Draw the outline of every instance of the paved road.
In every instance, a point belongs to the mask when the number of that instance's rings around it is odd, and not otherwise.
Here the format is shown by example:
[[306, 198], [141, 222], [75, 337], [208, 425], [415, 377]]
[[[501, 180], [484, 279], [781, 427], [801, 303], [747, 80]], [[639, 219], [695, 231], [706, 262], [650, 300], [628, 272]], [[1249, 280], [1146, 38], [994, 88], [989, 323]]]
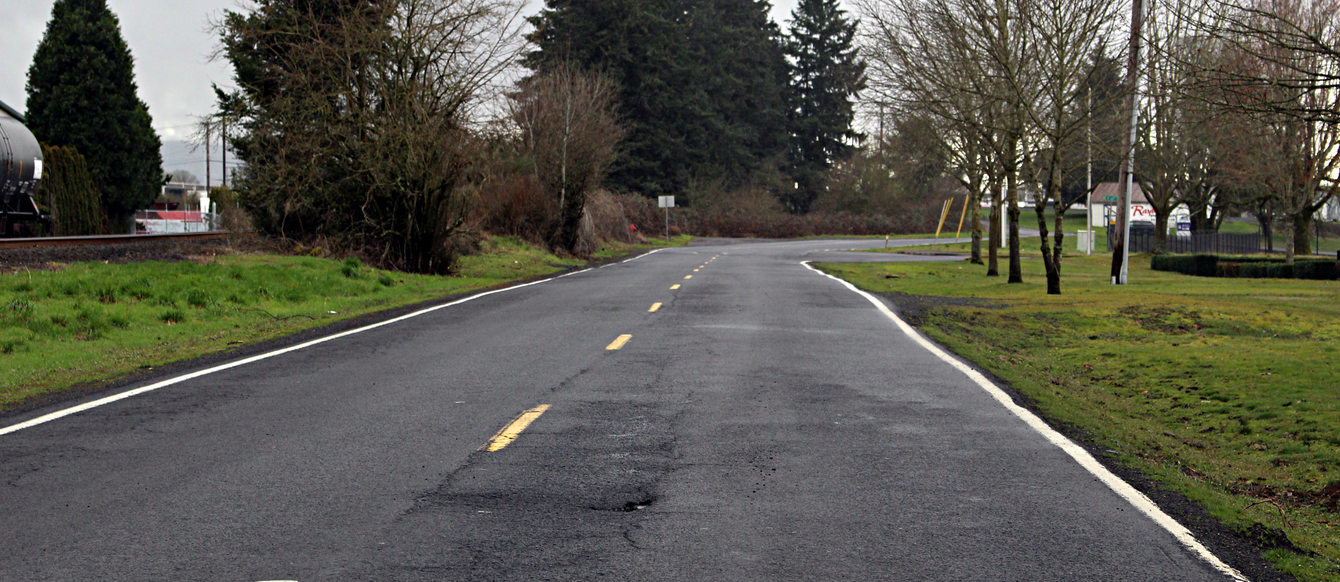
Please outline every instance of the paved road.
[[[916, 344], [863, 298], [798, 261], [845, 258], [822, 250], [884, 243], [809, 241], [674, 249], [508, 292], [195, 379], [0, 437], [0, 579], [21, 580], [1185, 580], [1224, 579], [966, 377]], [[504, 450], [483, 453], [479, 448], [523, 410], [551, 405]], [[607, 349], [624, 334], [631, 336], [619, 350]]]

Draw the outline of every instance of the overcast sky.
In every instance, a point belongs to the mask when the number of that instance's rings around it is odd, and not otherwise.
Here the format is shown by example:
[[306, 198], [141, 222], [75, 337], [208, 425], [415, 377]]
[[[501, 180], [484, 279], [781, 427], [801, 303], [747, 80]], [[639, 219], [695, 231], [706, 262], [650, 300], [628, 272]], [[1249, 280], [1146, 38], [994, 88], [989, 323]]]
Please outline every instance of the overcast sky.
[[[220, 16], [225, 9], [236, 9], [238, 0], [108, 0], [109, 7], [119, 18], [122, 34], [135, 61], [135, 75], [140, 97], [148, 106], [156, 130], [164, 141], [188, 139], [197, 118], [208, 112], [213, 104], [211, 83], [230, 87], [231, 69], [222, 62], [211, 62], [209, 57], [215, 46], [214, 36], [209, 32], [210, 21]], [[26, 110], [26, 78], [32, 57], [50, 19], [53, 0], [0, 0], [0, 11], [4, 16], [3, 32], [0, 36], [0, 100], [21, 112]], [[774, 0], [773, 18], [784, 29], [797, 0]], [[541, 0], [529, 0], [532, 13], [541, 7]]]

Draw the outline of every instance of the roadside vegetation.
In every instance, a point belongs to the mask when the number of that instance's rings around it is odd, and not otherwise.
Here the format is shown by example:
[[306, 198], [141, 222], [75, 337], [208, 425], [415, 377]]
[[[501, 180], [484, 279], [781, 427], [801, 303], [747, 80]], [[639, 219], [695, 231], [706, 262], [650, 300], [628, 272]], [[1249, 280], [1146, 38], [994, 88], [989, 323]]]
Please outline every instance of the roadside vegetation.
[[1009, 383], [1048, 420], [1070, 428], [1107, 455], [1199, 503], [1224, 524], [1258, 540], [1272, 565], [1303, 580], [1340, 580], [1340, 376], [1340, 285], [1326, 281], [1214, 279], [1151, 271], [1147, 254], [1132, 257], [1129, 286], [1110, 286], [1109, 256], [1067, 256], [1068, 294], [1063, 298], [1042, 294], [1046, 280], [1040, 259], [1024, 260], [1024, 284], [1007, 284], [1003, 277], [983, 277], [979, 267], [961, 263], [823, 264], [822, 269], [895, 301], [912, 322], [936, 340]]
[[[175, 361], [230, 349], [374, 312], [487, 288], [586, 264], [576, 259], [558, 257], [512, 237], [485, 239], [479, 252], [460, 258], [457, 272], [450, 276], [429, 276], [373, 269], [352, 256], [342, 260], [309, 256], [255, 255], [242, 254], [202, 257], [195, 261], [116, 264], [93, 262], [57, 265], [48, 270], [19, 270], [0, 275], [0, 412], [26, 401], [73, 387], [114, 380]], [[623, 244], [611, 249], [611, 255], [647, 247]]]

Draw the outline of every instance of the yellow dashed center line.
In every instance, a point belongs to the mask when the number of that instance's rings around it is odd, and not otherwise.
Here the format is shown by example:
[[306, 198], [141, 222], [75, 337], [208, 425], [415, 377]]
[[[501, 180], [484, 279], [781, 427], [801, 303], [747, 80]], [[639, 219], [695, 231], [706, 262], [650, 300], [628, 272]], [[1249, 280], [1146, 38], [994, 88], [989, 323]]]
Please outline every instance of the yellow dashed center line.
[[686, 279], [692, 279], [692, 275], [687, 275], [683, 278]]
[[649, 307], [649, 312], [653, 313], [657, 311], [662, 307], [662, 303], [661, 302], [657, 302], [653, 304], [652, 304], [650, 308]]
[[607, 351], [613, 351], [618, 350], [625, 346], [632, 337], [629, 333], [618, 336], [612, 343], [607, 346]]
[[670, 290], [676, 290], [680, 289], [681, 285], [679, 284], [675, 284], [670, 287]]
[[515, 441], [528, 426], [552, 406], [548, 404], [543, 404], [524, 412], [493, 436], [481, 449], [490, 452], [499, 451]]

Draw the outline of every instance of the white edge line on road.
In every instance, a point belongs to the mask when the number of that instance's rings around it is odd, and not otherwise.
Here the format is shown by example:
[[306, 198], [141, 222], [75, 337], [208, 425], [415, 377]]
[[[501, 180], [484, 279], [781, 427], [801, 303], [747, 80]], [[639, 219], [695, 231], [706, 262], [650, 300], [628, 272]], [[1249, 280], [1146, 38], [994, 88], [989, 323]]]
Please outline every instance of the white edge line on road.
[[310, 347], [396, 323], [495, 294], [511, 291], [586, 272], [592, 269], [586, 268], [553, 277], [480, 293], [369, 325], [312, 340], [299, 344], [242, 359], [168, 379], [57, 411], [0, 429], [0, 436], [6, 435], [82, 412], [190, 380]]
[[639, 260], [646, 257], [664, 250], [670, 247], [664, 247], [655, 249], [643, 254], [621, 261], [619, 264], [624, 264]]
[[902, 319], [876, 297], [837, 277], [821, 271], [804, 261], [802, 265], [814, 272], [834, 280], [866, 299], [897, 325], [901, 331], [931, 353], [966, 375], [1008, 410], [1067, 454], [1121, 497], [1173, 535], [1182, 545], [1220, 572], [1236, 580], [1249, 581], [1244, 575], [1224, 562], [1196, 539], [1191, 531], [1167, 514], [1145, 495], [1107, 469], [1086, 450], [1051, 427], [1031, 411], [1016, 404], [1006, 392], [982, 374], [939, 347]]

